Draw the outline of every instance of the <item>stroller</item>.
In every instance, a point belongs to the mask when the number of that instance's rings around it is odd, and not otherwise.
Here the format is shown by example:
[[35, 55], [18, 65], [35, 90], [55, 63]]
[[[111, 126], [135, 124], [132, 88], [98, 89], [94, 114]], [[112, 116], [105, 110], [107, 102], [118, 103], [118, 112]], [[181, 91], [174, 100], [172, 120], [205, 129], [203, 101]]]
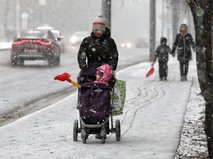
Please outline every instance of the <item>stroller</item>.
[[[112, 111], [113, 107], [113, 102], [111, 99], [111, 93], [113, 93], [113, 88], [110, 86], [104, 84], [98, 83], [94, 83], [94, 77], [90, 76], [86, 76], [87, 80], [82, 83], [81, 79], [86, 79], [81, 76], [85, 76], [84, 71], [88, 72], [92, 72], [87, 70], [83, 70], [80, 74], [78, 79], [78, 83], [81, 83], [81, 88], [79, 89], [78, 96], [78, 104], [77, 109], [78, 107], [80, 117], [79, 122], [76, 118], [74, 121], [73, 130], [73, 140], [77, 142], [79, 132], [81, 135], [82, 142], [85, 143], [88, 138], [89, 134], [94, 134], [96, 138], [101, 140], [104, 145], [106, 138], [107, 134], [114, 133], [116, 134], [116, 140], [120, 142], [121, 135], [120, 120], [116, 120], [115, 122], [115, 126], [114, 128], [113, 121]], [[92, 75], [95, 75], [93, 71]], [[77, 124], [80, 123], [80, 126]]]

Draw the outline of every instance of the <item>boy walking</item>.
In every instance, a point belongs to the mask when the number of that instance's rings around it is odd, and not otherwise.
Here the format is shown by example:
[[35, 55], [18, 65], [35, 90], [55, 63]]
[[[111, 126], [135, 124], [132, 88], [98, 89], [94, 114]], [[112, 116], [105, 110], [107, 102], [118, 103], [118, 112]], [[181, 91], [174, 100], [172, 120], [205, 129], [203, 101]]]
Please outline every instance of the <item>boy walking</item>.
[[155, 63], [158, 58], [159, 66], [159, 77], [162, 82], [162, 80], [166, 81], [167, 80], [168, 68], [167, 64], [168, 62], [168, 58], [169, 60], [168, 54], [171, 53], [171, 50], [169, 46], [167, 44], [166, 46], [167, 40], [165, 37], [161, 37], [160, 41], [160, 45], [157, 47], [154, 60]]

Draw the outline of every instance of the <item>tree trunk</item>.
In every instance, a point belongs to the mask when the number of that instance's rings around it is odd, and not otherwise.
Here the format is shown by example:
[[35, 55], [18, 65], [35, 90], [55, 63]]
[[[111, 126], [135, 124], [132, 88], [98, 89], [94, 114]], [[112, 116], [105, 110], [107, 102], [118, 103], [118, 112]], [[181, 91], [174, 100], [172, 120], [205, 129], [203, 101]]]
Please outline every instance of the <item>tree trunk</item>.
[[[196, 39], [196, 52], [197, 68], [198, 78], [202, 94], [203, 95], [206, 102], [206, 110], [205, 131], [206, 132], [208, 139], [208, 143], [209, 155], [211, 159], [213, 159], [213, 55], [212, 51], [213, 38], [212, 34], [213, 18], [213, 1], [211, 0], [188, 0], [193, 16], [195, 25]], [[204, 11], [202, 16], [200, 13], [202, 13], [202, 9]]]

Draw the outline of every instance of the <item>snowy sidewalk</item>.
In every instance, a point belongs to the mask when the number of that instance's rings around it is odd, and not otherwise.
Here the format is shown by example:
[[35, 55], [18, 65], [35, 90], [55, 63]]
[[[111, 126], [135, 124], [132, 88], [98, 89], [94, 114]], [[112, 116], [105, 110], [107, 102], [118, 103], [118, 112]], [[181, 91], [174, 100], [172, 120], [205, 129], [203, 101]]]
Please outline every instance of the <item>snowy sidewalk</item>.
[[205, 102], [203, 98], [200, 94], [200, 89], [198, 85], [198, 82], [194, 81], [193, 82], [193, 86], [191, 90], [190, 100], [187, 106], [187, 109], [185, 115], [184, 124], [182, 130], [180, 141], [180, 143], [177, 150], [175, 159], [208, 159], [207, 141], [207, 137], [204, 131], [205, 111]]
[[[187, 105], [190, 100], [191, 89], [194, 81], [196, 81], [196, 73], [195, 64], [190, 65], [188, 81], [184, 82], [180, 82], [179, 77], [179, 66], [177, 62], [171, 62], [169, 65], [169, 76], [167, 82], [158, 81], [158, 74], [157, 67], [154, 75], [145, 80], [145, 74], [150, 67], [150, 63], [142, 63], [123, 70], [117, 73], [117, 78], [122, 79], [127, 81], [127, 96], [125, 106], [125, 111], [123, 115], [116, 117], [121, 120], [121, 127], [122, 137], [120, 142], [116, 142], [114, 134], [109, 135], [105, 144], [101, 144], [100, 140], [95, 139], [94, 136], [90, 136], [86, 144], [82, 144], [80, 137], [78, 142], [72, 141], [72, 129], [74, 119], [78, 119], [78, 112], [76, 109], [77, 93], [73, 94], [66, 98], [49, 107], [27, 116], [17, 121], [0, 128], [0, 158], [9, 159], [15, 158], [32, 159], [106, 159], [171, 159], [175, 158], [176, 151], [180, 141], [180, 137]], [[193, 86], [198, 87], [198, 85]]]

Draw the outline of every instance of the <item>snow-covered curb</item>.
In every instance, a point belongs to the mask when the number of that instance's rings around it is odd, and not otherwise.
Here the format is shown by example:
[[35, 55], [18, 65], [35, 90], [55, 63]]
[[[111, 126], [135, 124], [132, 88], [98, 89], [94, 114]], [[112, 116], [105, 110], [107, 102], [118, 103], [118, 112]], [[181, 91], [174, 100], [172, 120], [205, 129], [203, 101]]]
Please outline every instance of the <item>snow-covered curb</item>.
[[184, 123], [181, 134], [180, 143], [177, 150], [176, 154], [175, 159], [207, 159], [208, 157], [207, 140], [206, 135], [204, 131], [205, 110], [205, 102], [203, 98], [200, 94], [199, 95], [200, 91], [199, 85], [197, 80], [193, 81], [193, 87], [192, 85], [191, 93], [185, 116]]
[[0, 42], [0, 52], [2, 50], [6, 50], [11, 49], [12, 43], [10, 42]]

